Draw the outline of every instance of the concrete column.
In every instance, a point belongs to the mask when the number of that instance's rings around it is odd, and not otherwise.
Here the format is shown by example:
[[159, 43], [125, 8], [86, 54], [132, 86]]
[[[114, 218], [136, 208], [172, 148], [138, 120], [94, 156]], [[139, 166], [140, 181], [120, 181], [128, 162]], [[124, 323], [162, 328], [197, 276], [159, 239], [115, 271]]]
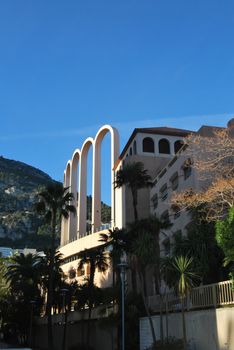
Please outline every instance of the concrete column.
[[88, 138], [84, 143], [81, 150], [80, 172], [79, 181], [79, 190], [78, 211], [78, 234], [80, 238], [86, 234], [86, 228], [87, 206], [87, 159], [89, 148], [93, 145], [93, 141], [94, 142], [92, 138]]
[[73, 154], [71, 162], [71, 179], [70, 184], [71, 182], [70, 189], [71, 193], [73, 193], [74, 197], [74, 198], [71, 204], [76, 208], [76, 214], [70, 213], [70, 217], [69, 238], [71, 240], [77, 239], [77, 229], [78, 229], [77, 225], [78, 205], [78, 169], [80, 157], [80, 151], [78, 148]]
[[[68, 219], [64, 218], [63, 231], [63, 244], [67, 244], [65, 243], [69, 240], [70, 226], [70, 216]], [[65, 171], [64, 185], [65, 189], [66, 187], [70, 187], [71, 175], [71, 163], [72, 162], [68, 161]]]
[[117, 129], [114, 128], [108, 125], [104, 125], [98, 132], [95, 138], [94, 145], [93, 170], [93, 195], [92, 214], [92, 218], [93, 230], [99, 228], [101, 224], [101, 144], [103, 139], [107, 132], [110, 132], [111, 138], [111, 225], [115, 227], [115, 200], [114, 177], [114, 165], [119, 155], [119, 135]]
[[[65, 239], [65, 230], [66, 220], [63, 216], [61, 219], [61, 230], [60, 245], [64, 245]], [[65, 188], [66, 174], [66, 170], [64, 170], [63, 185]]]
[[93, 182], [92, 201], [92, 232], [96, 232], [101, 225], [101, 139], [96, 139], [98, 140], [95, 140], [94, 148], [93, 163], [93, 174], [92, 178]]

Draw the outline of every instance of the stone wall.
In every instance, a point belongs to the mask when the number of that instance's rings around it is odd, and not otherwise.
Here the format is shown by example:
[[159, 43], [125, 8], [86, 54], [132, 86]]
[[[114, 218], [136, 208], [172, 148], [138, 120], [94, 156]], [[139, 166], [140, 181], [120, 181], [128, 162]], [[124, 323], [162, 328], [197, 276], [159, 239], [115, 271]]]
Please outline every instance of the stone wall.
[[[226, 307], [224, 308], [194, 311], [186, 312], [186, 316], [187, 338], [190, 345], [189, 349], [194, 350], [234, 350], [234, 308], [230, 307]], [[182, 338], [182, 317], [180, 312], [168, 314], [168, 326], [169, 336], [177, 338]], [[140, 318], [140, 350], [143, 350], [152, 344], [152, 340], [148, 318]], [[159, 316], [154, 316], [153, 319], [154, 326], [158, 340], [160, 337], [160, 321]], [[166, 333], [166, 318], [164, 315], [164, 333]]]

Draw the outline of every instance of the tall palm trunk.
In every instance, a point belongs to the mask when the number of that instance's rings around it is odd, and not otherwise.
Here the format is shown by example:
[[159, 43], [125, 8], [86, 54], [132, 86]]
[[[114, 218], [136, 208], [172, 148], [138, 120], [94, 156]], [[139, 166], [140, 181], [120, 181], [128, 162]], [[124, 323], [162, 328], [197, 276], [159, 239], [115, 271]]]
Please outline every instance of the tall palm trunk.
[[53, 303], [53, 295], [54, 275], [54, 267], [55, 247], [55, 239], [56, 219], [56, 211], [52, 211], [51, 226], [52, 235], [51, 240], [51, 247], [50, 258], [49, 273], [48, 294], [47, 304], [46, 308], [47, 318], [48, 341], [48, 344], [49, 350], [54, 350], [53, 332], [52, 319], [51, 310]]
[[137, 202], [137, 191], [131, 187], [132, 200], [134, 213], [134, 221], [136, 222], [138, 219]]
[[156, 336], [154, 328], [153, 323], [152, 317], [150, 313], [148, 304], [146, 292], [145, 288], [146, 284], [144, 280], [144, 272], [142, 272], [138, 271], [139, 278], [140, 284], [140, 289], [144, 305], [147, 316], [149, 320], [151, 332], [152, 337], [153, 341], [153, 345], [155, 348], [156, 344]]

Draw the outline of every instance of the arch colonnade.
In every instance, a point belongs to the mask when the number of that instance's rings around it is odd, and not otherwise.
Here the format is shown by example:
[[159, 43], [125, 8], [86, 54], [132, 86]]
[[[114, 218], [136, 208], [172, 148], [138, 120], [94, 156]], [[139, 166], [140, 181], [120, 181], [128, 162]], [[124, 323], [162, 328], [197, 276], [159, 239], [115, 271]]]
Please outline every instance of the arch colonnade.
[[87, 161], [89, 149], [92, 147], [93, 153], [92, 180], [92, 232], [95, 232], [101, 225], [101, 148], [102, 142], [106, 134], [109, 132], [111, 137], [111, 201], [111, 223], [113, 227], [115, 223], [114, 172], [114, 165], [119, 156], [119, 135], [117, 129], [109, 125], [105, 125], [99, 129], [94, 139], [90, 137], [85, 140], [81, 148], [74, 151], [71, 160], [68, 161], [64, 172], [64, 187], [69, 187], [70, 192], [74, 193], [74, 199], [72, 204], [76, 207], [77, 212], [76, 215], [70, 214], [68, 219], [63, 219], [62, 224], [61, 245], [62, 245], [86, 235], [87, 200]]

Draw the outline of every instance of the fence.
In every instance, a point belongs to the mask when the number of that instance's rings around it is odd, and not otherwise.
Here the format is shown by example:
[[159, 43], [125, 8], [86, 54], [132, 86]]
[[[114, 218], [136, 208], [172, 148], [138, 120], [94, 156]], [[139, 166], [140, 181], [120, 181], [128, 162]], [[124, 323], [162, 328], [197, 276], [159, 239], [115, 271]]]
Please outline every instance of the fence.
[[200, 309], [214, 307], [221, 307], [227, 305], [234, 305], [234, 292], [233, 285], [232, 281], [225, 281], [219, 283], [200, 286], [192, 289], [185, 298], [181, 299], [173, 292], [162, 295], [161, 296], [157, 295], [149, 296], [148, 299], [149, 305], [154, 312], [160, 312], [160, 310], [164, 312], [168, 311], [169, 312], [174, 311], [181, 310], [182, 302], [185, 309], [188, 310]]

